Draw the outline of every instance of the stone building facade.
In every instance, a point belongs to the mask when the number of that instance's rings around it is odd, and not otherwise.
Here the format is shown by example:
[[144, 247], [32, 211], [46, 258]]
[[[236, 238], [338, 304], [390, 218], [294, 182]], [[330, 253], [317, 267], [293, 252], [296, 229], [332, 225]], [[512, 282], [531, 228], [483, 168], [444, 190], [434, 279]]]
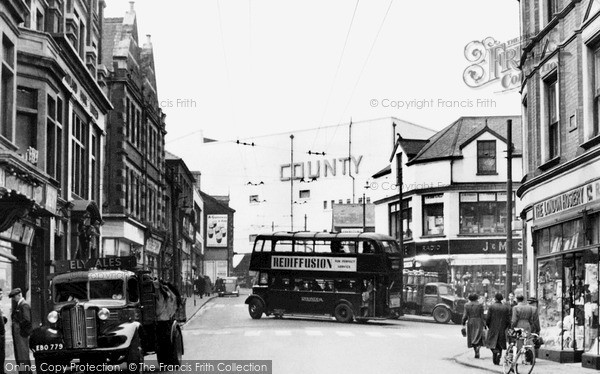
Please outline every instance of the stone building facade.
[[100, 243], [102, 170], [107, 113], [112, 107], [104, 92], [106, 72], [99, 60], [104, 0], [45, 1], [37, 0], [3, 1], [0, 5], [0, 37], [2, 44], [0, 78], [0, 217], [0, 253], [5, 260], [0, 263], [0, 287], [6, 289], [22, 287], [31, 303], [34, 322], [39, 322], [45, 315], [49, 284], [48, 275], [53, 272], [52, 260], [83, 258], [97, 254]]

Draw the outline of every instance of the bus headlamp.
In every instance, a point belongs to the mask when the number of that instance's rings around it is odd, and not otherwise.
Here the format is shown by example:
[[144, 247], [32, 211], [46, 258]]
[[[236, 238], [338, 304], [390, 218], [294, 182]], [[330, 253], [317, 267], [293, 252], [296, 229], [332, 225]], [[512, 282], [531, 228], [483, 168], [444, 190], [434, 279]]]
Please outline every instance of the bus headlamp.
[[110, 314], [109, 310], [107, 308], [103, 308], [99, 310], [98, 314], [98, 318], [103, 321], [108, 319]]
[[55, 311], [51, 311], [47, 316], [48, 323], [49, 322], [53, 324], [57, 322], [58, 320], [58, 313]]

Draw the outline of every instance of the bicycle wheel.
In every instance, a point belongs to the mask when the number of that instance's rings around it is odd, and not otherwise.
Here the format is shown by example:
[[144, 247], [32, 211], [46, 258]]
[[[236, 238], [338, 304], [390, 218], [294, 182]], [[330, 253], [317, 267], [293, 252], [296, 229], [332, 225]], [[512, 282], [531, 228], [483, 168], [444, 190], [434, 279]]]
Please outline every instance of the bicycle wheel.
[[514, 344], [510, 344], [508, 347], [504, 356], [503, 363], [503, 373], [505, 374], [509, 374], [512, 372], [514, 372], [513, 368], [515, 355], [515, 348]]
[[530, 374], [533, 370], [535, 363], [535, 352], [532, 347], [523, 347], [519, 352], [515, 358], [514, 363], [515, 370], [515, 374]]

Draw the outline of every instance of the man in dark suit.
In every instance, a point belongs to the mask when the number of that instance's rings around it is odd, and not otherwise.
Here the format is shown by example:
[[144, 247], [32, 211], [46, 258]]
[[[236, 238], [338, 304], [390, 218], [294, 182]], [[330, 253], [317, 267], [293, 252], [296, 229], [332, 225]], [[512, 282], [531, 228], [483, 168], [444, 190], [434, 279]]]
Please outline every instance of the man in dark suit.
[[29, 345], [29, 338], [32, 329], [31, 308], [23, 296], [20, 288], [14, 288], [9, 295], [13, 302], [13, 308], [11, 313], [12, 331], [16, 364], [19, 365], [19, 372], [31, 373], [30, 369], [31, 365], [29, 354], [30, 354]]
[[495, 302], [489, 307], [486, 319], [486, 324], [488, 327], [488, 336], [487, 345], [492, 350], [493, 356], [493, 361], [494, 365], [499, 365], [502, 354], [502, 350], [507, 348], [506, 329], [510, 327], [511, 319], [511, 307], [507, 304], [502, 304], [503, 296], [500, 292], [495, 295]]

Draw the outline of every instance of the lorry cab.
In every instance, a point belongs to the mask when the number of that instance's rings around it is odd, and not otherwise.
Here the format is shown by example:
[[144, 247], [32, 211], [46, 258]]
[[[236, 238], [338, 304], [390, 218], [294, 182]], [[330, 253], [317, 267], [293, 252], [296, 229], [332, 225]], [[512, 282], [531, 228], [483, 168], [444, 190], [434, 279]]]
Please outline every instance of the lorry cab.
[[142, 362], [145, 355], [156, 353], [158, 362], [169, 364], [180, 364], [183, 353], [183, 342], [180, 323], [185, 320], [185, 307], [176, 289], [169, 284], [155, 279], [135, 263], [135, 257], [113, 257], [104, 259], [57, 261], [55, 267], [57, 273], [51, 280], [51, 309], [44, 324], [33, 329], [29, 342], [38, 368], [45, 372], [44, 368], [51, 364], [66, 365], [75, 358], [84, 363], [95, 363], [128, 364]]

